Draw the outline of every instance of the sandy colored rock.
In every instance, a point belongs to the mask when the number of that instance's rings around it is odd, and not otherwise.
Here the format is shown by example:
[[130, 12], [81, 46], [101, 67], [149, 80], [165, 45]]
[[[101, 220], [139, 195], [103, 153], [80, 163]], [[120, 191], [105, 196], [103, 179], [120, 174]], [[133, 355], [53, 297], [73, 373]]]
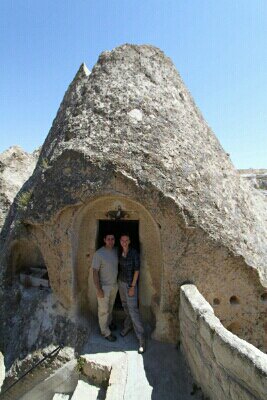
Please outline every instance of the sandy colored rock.
[[[267, 261], [267, 211], [265, 199], [246, 182], [235, 169], [215, 136], [203, 118], [170, 59], [157, 48], [150, 46], [123, 45], [110, 52], [103, 52], [91, 73], [82, 65], [66, 93], [42, 149], [35, 171], [14, 201], [1, 236], [2, 244], [1, 270], [4, 316], [8, 313], [10, 300], [5, 299], [7, 284], [16, 281], [19, 271], [33, 265], [37, 260], [47, 269], [52, 291], [67, 312], [81, 314], [88, 319], [92, 314], [96, 315], [96, 299], [91, 271], [91, 260], [96, 248], [101, 221], [107, 221], [120, 210], [124, 212], [123, 221], [137, 223], [141, 254], [140, 293], [140, 306], [142, 317], [154, 330], [153, 337], [165, 341], [177, 341], [180, 333], [178, 313], [179, 307], [179, 287], [185, 282], [193, 282], [215, 309], [216, 314], [227, 328], [262, 349], [267, 348], [264, 318], [266, 311]], [[7, 326], [2, 337], [9, 335]]]
[[182, 349], [185, 356], [190, 367], [191, 372], [198, 386], [200, 386], [205, 395], [214, 400], [229, 399], [236, 400], [245, 399], [243, 400], [265, 399], [267, 387], [267, 355], [260, 351], [252, 345], [239, 338], [227, 330], [225, 328], [214, 314], [213, 310], [194, 285], [182, 285], [180, 295], [180, 310], [181, 342]]
[[28, 153], [23, 150], [18, 146], [12, 146], [7, 150], [0, 154], [0, 230], [3, 225], [9, 209], [15, 197], [20, 189], [24, 183], [31, 175], [34, 169], [39, 155], [39, 151], [35, 151], [33, 154]]
[[267, 197], [267, 170], [265, 169], [240, 169], [239, 172], [243, 178], [249, 181], [253, 187], [257, 189], [263, 194]]

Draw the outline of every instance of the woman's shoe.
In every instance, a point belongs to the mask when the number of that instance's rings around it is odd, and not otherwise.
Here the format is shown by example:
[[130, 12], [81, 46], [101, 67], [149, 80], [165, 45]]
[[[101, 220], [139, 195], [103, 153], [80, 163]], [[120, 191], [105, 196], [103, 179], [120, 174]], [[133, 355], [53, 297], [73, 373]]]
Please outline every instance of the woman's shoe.
[[139, 354], [143, 354], [145, 352], [146, 348], [145, 343], [145, 339], [140, 339], [139, 341], [139, 345], [138, 352]]

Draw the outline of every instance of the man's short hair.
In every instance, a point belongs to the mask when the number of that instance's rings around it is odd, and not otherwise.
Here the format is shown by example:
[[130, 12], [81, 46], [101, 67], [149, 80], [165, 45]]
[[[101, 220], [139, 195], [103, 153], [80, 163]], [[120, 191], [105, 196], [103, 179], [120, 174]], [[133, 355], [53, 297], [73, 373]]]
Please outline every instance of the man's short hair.
[[110, 231], [109, 231], [105, 232], [105, 233], [103, 237], [103, 239], [106, 239], [106, 237], [112, 235], [110, 236], [114, 236], [115, 239], [115, 237], [114, 232]]

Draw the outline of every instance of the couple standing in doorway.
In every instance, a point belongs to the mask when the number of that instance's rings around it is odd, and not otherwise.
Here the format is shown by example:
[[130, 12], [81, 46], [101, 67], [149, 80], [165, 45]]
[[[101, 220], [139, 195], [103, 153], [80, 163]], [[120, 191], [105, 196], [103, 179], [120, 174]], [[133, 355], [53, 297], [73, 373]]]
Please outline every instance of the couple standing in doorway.
[[138, 295], [137, 286], [140, 268], [140, 258], [138, 252], [130, 246], [130, 237], [127, 233], [120, 235], [120, 242], [119, 251], [114, 247], [115, 243], [115, 237], [113, 233], [109, 232], [104, 235], [104, 245], [94, 253], [92, 264], [94, 284], [96, 288], [98, 304], [98, 316], [101, 333], [107, 340], [113, 342], [116, 338], [111, 331], [116, 327], [112, 321], [112, 312], [118, 289], [120, 294], [122, 305], [126, 315], [123, 328], [119, 335], [125, 337], [133, 328], [139, 342], [139, 347], [138, 352], [142, 354], [145, 350], [144, 328], [142, 324], [138, 307]]

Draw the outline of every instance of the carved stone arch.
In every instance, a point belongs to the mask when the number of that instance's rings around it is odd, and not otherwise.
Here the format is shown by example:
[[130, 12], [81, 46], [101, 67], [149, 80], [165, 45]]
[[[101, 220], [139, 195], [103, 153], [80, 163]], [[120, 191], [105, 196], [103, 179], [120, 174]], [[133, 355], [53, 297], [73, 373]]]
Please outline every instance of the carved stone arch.
[[79, 309], [97, 315], [97, 303], [95, 291], [92, 278], [91, 264], [93, 255], [96, 249], [96, 240], [99, 220], [108, 219], [107, 214], [109, 210], [117, 210], [119, 207], [127, 212], [126, 220], [139, 220], [139, 233], [141, 264], [139, 295], [140, 308], [143, 319], [151, 323], [156, 324], [154, 310], [160, 304], [161, 290], [162, 268], [162, 257], [159, 227], [148, 210], [140, 203], [126, 196], [118, 195], [104, 195], [90, 201], [80, 209], [76, 216], [73, 226], [73, 244], [75, 293], [73, 294], [77, 300]]

